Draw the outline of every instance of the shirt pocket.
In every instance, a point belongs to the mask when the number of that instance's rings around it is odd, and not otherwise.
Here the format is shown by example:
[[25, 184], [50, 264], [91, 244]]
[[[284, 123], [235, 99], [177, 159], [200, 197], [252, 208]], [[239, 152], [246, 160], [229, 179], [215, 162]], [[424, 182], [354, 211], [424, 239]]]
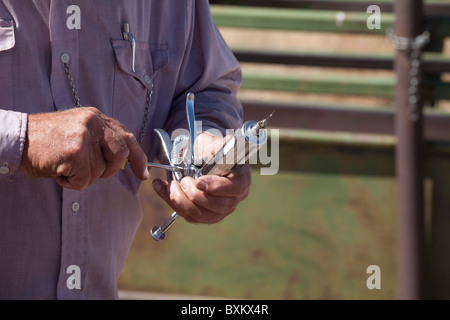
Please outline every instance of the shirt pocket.
[[[123, 124], [139, 139], [144, 123], [149, 94], [153, 91], [154, 83], [156, 72], [168, 64], [167, 51], [167, 47], [141, 42], [136, 42], [135, 63], [135, 71], [132, 70], [133, 52], [130, 42], [123, 40], [112, 40], [111, 42], [116, 61], [114, 81], [113, 102], [113, 107], [112, 116]], [[153, 102], [150, 106], [147, 124], [151, 122], [151, 117], [154, 112]], [[147, 131], [152, 130], [148, 126]]]
[[13, 110], [13, 56], [12, 52], [15, 45], [15, 38], [14, 21], [6, 19], [0, 19], [0, 86], [2, 93], [0, 96], [0, 109], [6, 109]]

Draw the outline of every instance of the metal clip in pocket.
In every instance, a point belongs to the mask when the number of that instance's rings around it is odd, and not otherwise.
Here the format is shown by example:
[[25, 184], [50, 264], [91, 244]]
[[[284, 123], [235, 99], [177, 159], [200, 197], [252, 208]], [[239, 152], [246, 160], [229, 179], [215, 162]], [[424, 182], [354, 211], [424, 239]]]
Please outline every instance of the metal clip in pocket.
[[132, 64], [131, 62], [132, 68], [132, 72], [135, 73], [135, 68], [136, 48], [136, 42], [134, 37], [130, 32], [130, 27], [128, 23], [124, 23], [122, 27], [122, 29], [123, 39], [128, 41], [131, 43], [132, 51]]

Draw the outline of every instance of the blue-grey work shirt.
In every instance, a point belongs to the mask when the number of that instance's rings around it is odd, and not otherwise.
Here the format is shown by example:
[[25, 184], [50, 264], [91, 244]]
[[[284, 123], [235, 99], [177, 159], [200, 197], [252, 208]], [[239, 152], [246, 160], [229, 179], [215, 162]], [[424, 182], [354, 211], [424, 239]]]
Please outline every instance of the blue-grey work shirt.
[[[196, 93], [196, 118], [203, 121], [203, 127], [236, 128], [242, 122], [242, 108], [235, 95], [241, 82], [241, 71], [238, 63], [220, 35], [211, 17], [208, 0], [71, 0], [0, 0], [0, 299], [117, 299], [117, 282], [142, 215], [137, 193], [140, 183], [129, 168], [108, 179], [98, 179], [92, 186], [80, 191], [61, 188], [53, 179], [29, 178], [19, 171], [27, 127], [27, 114], [75, 108], [75, 104], [63, 62], [68, 64], [81, 105], [95, 107], [108, 116], [117, 119], [138, 137], [142, 128], [148, 91], [153, 91], [148, 124], [142, 146], [150, 161], [154, 158], [159, 144], [153, 132], [153, 128], [164, 128], [169, 132], [180, 127], [186, 127], [185, 98], [188, 92]], [[131, 43], [123, 38], [122, 27], [127, 22], [136, 41], [135, 68], [133, 73]]]

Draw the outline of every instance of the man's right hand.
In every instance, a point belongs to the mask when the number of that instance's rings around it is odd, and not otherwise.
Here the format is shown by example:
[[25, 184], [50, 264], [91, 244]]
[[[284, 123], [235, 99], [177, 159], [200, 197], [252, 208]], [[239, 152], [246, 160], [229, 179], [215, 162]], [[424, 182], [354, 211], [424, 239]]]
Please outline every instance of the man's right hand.
[[98, 178], [110, 178], [121, 169], [122, 164], [128, 158], [132, 168], [137, 177], [143, 180], [148, 179], [147, 158], [133, 134], [117, 121], [102, 114], [98, 109], [91, 107], [83, 107], [60, 112], [28, 115], [27, 139], [25, 145], [20, 170], [25, 174], [31, 177], [53, 177], [62, 187], [80, 190], [90, 185]]

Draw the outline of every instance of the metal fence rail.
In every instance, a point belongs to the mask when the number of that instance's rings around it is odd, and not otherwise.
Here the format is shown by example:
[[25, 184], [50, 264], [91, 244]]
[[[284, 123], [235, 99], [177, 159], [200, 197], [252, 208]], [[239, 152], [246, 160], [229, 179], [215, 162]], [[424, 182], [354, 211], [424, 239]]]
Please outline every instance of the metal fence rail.
[[[363, 0], [359, 1], [323, 0], [210, 0], [210, 4], [241, 6], [261, 7], [284, 8], [312, 9], [329, 10], [336, 10], [352, 12], [363, 12], [371, 5], [377, 5], [384, 12], [393, 12], [393, 1], [379, 1]], [[429, 17], [446, 17], [450, 16], [450, 8], [449, 4], [438, 1], [427, 1], [424, 6], [424, 14]]]
[[[292, 30], [323, 32], [354, 33], [367, 33], [366, 25], [367, 17], [366, 11], [348, 13], [345, 15], [337, 15], [337, 11], [331, 11], [300, 9], [280, 9], [276, 10], [260, 7], [256, 8], [227, 6], [212, 6], [212, 14], [217, 24], [222, 26], [231, 27], [259, 29]], [[380, 34], [384, 34], [387, 28], [391, 28], [394, 20], [393, 14], [385, 13], [382, 17], [382, 28], [373, 30], [374, 33]]]
[[[316, 66], [336, 68], [368, 69], [373, 70], [393, 70], [394, 66], [394, 56], [387, 56], [363, 54], [358, 55], [342, 53], [315, 53], [311, 52], [291, 53], [272, 51], [242, 50], [235, 49], [233, 51], [237, 59], [241, 62], [290, 65], [309, 66]], [[424, 61], [423, 70], [425, 74], [440, 74], [444, 72], [450, 72], [450, 59], [433, 55], [424, 55]]]
[[[395, 135], [395, 128], [394, 124], [395, 116], [395, 110], [390, 110], [383, 108], [360, 109], [335, 106], [336, 105], [323, 106], [299, 104], [278, 103], [276, 106], [270, 103], [266, 103], [259, 101], [243, 101], [246, 117], [249, 119], [256, 119], [263, 118], [272, 112], [276, 108], [277, 116], [271, 119], [271, 123], [274, 127], [285, 128], [296, 128], [308, 130], [315, 130], [333, 132], [344, 132], [368, 134]], [[450, 114], [441, 112], [424, 111], [424, 138], [429, 141], [442, 142], [446, 142], [450, 141]]]

